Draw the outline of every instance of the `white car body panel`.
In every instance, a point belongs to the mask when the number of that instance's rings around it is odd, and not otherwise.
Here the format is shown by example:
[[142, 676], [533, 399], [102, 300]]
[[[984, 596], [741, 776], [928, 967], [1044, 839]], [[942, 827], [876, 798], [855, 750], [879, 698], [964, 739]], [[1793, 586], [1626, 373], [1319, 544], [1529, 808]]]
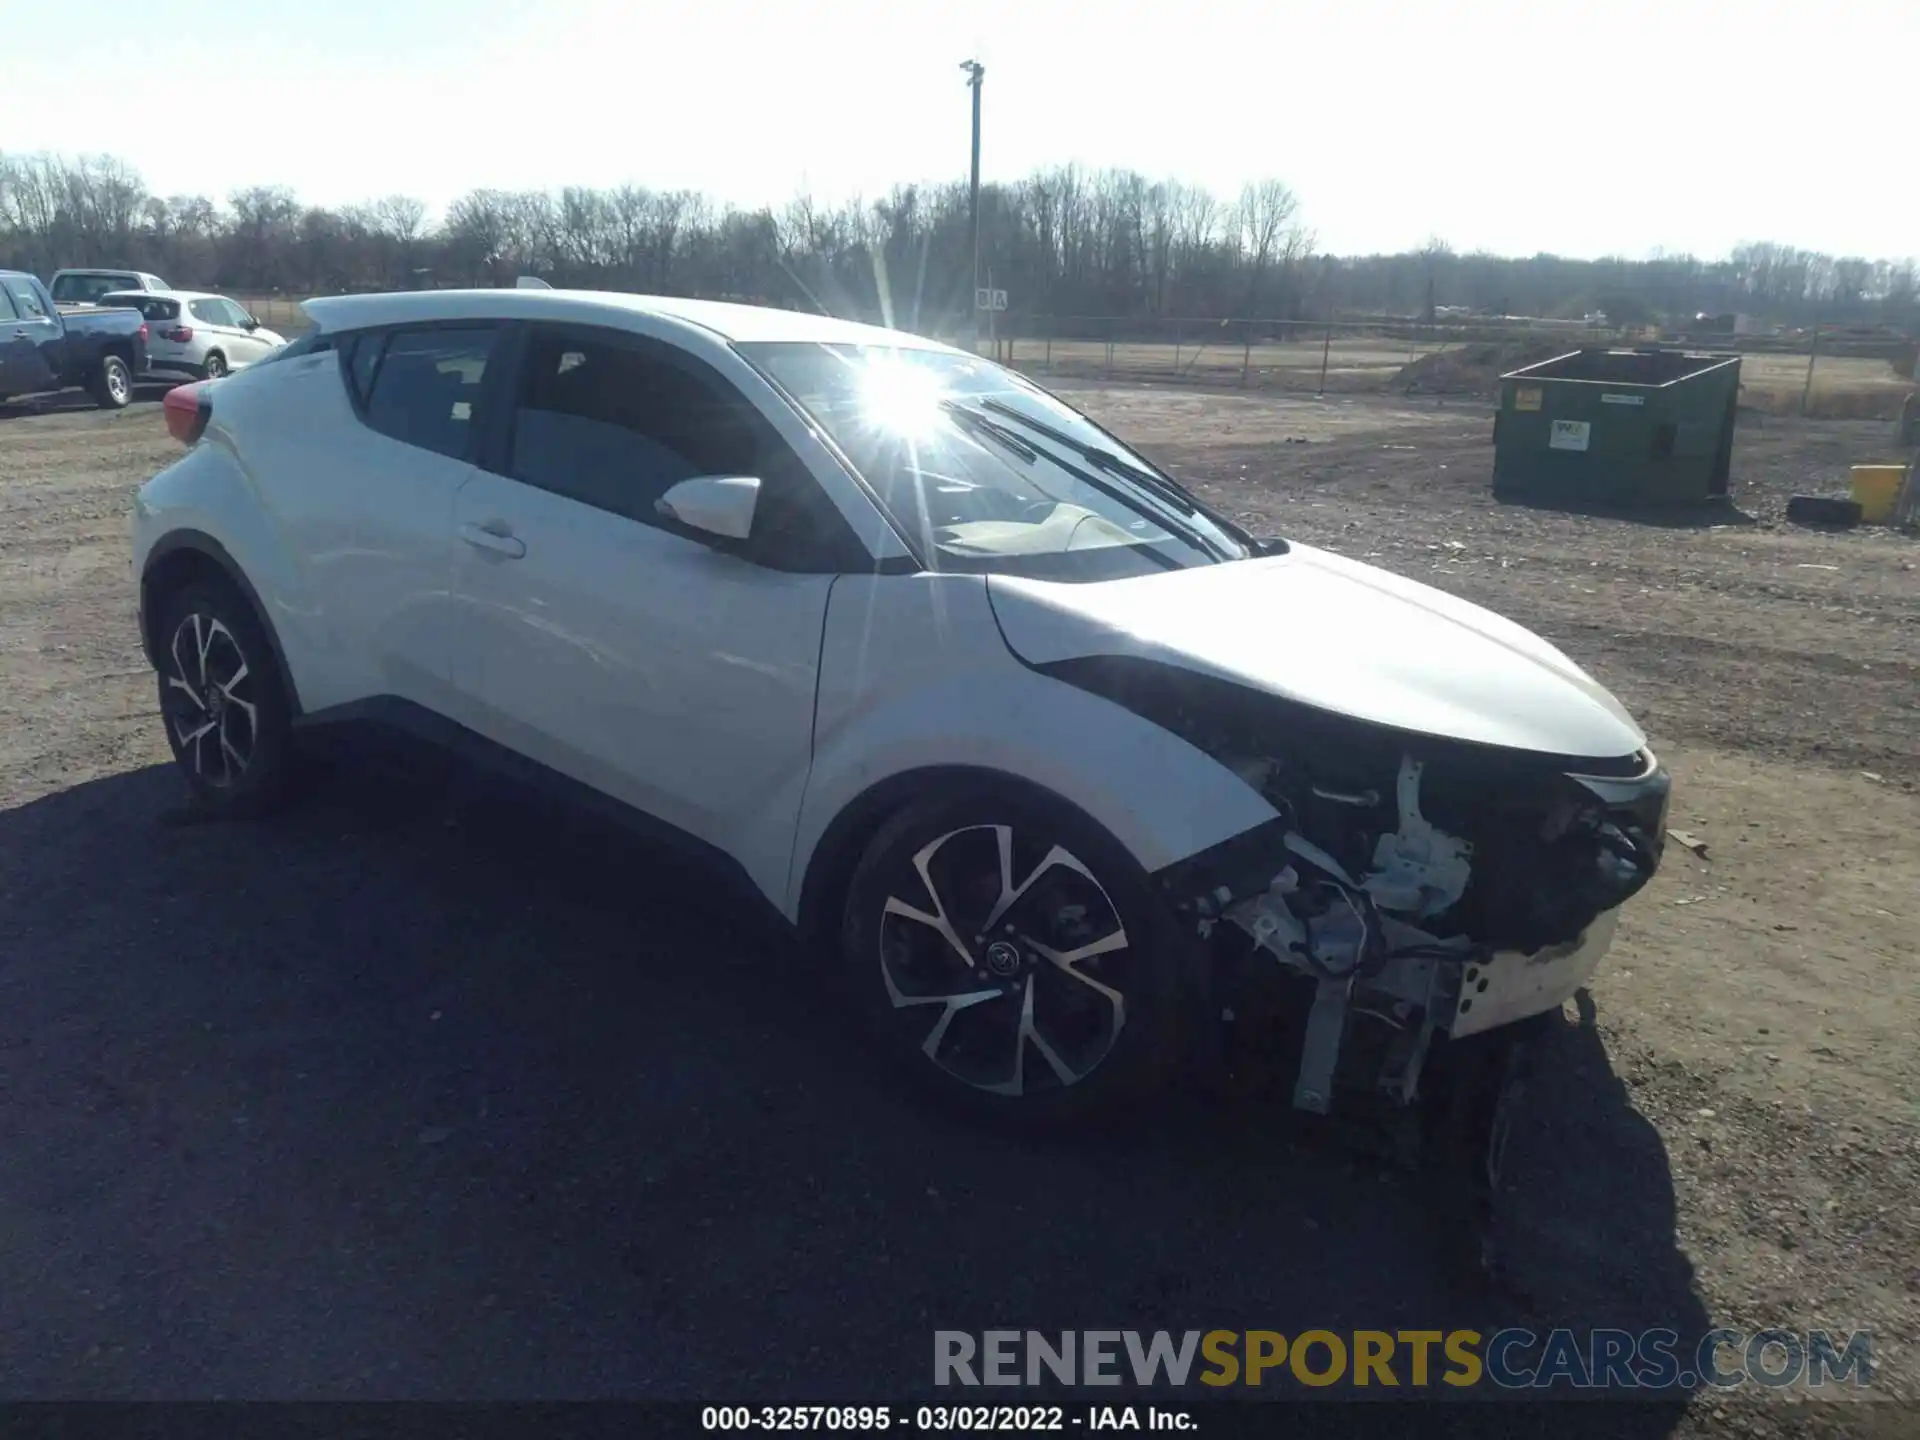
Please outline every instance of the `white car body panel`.
[[[455, 494], [478, 470], [463, 462], [397, 442], [358, 422], [339, 379], [337, 355], [322, 353], [270, 366], [273, 384], [255, 384], [270, 371], [244, 373], [214, 383], [215, 416], [207, 435], [185, 460], [149, 483], [149, 501], [158, 508], [177, 493], [217, 487], [223, 499], [199, 507], [207, 531], [234, 553], [267, 601], [305, 711], [312, 711], [388, 695], [444, 711], [457, 610], [450, 586]], [[222, 513], [255, 513], [268, 522], [243, 555], [226, 535]], [[236, 430], [246, 434], [245, 468], [225, 437]]]
[[1414, 581], [1309, 546], [1294, 545], [1287, 555], [1174, 571], [1095, 585], [1050, 583], [997, 575], [990, 583], [995, 609], [1008, 644], [1035, 665], [1101, 653], [1136, 655], [1211, 674], [1329, 711], [1413, 732], [1542, 753], [1609, 758], [1630, 755], [1646, 744], [1640, 728], [1609, 693], [1550, 643], [1492, 612]]
[[793, 847], [793, 866], [784, 909], [797, 918], [801, 889], [814, 849], [832, 821], [851, 801], [887, 778], [931, 767], [971, 766], [1025, 779], [1077, 805], [1111, 833], [1151, 872], [1274, 818], [1274, 809], [1230, 770], [1177, 737], [1115, 704], [1034, 672], [1009, 653], [996, 624], [983, 576], [842, 576], [833, 590], [823, 645], [813, 765]]
[[1619, 909], [1602, 912], [1579, 937], [1530, 955], [1514, 951], [1498, 952], [1486, 959], [1481, 969], [1488, 986], [1460, 994], [1447, 1028], [1455, 1038], [1481, 1033], [1562, 1005], [1591, 981], [1611, 947], [1617, 928]]
[[[454, 718], [468, 728], [732, 854], [775, 904], [782, 902], [793, 830], [810, 760], [816, 686], [831, 575], [782, 573], [750, 564], [690, 540], [488, 472], [475, 471], [456, 496], [456, 533], [475, 536], [457, 545], [452, 586], [461, 615], [450, 631]], [[495, 532], [506, 532], [519, 555], [496, 548]]]

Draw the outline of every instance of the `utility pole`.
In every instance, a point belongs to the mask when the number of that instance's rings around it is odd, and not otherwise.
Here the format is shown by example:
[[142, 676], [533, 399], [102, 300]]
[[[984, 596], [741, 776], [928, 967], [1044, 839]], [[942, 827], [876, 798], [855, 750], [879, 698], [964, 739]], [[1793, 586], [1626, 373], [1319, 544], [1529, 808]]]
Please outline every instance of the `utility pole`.
[[972, 287], [975, 324], [975, 351], [979, 348], [980, 318], [978, 299], [981, 282], [980, 148], [981, 138], [981, 97], [984, 66], [975, 60], [961, 62], [961, 67], [968, 75], [968, 84], [972, 92], [972, 130], [970, 184], [970, 215], [973, 239]]

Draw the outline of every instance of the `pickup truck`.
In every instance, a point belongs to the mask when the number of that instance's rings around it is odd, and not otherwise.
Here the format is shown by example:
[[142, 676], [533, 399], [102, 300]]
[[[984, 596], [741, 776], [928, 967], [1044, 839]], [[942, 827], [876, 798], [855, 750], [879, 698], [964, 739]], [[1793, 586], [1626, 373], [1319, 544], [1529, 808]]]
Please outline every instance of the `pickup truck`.
[[0, 270], [0, 397], [85, 387], [101, 408], [122, 409], [132, 399], [134, 383], [149, 370], [147, 323], [139, 310], [83, 307], [64, 312], [37, 278], [28, 273]]

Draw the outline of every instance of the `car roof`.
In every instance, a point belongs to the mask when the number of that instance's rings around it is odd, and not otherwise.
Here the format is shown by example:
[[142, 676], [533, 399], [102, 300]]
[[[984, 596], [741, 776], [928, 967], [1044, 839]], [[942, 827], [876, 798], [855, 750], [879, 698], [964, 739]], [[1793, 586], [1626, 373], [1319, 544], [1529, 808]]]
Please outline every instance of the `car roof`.
[[471, 319], [504, 319], [570, 321], [594, 320], [618, 326], [627, 316], [662, 319], [701, 329], [725, 341], [739, 343], [782, 342], [883, 345], [905, 348], [945, 350], [951, 348], [918, 335], [813, 313], [744, 304], [607, 291], [520, 288], [499, 288], [315, 297], [301, 307], [322, 330], [343, 330], [410, 322]]

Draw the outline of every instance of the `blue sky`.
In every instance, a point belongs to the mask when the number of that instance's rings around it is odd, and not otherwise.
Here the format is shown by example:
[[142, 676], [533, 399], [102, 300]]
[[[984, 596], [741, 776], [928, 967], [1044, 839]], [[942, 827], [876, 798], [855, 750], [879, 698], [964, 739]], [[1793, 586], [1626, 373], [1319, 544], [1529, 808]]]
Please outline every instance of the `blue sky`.
[[327, 204], [404, 191], [439, 207], [468, 187], [635, 183], [694, 188], [739, 204], [781, 203], [804, 186], [820, 197], [879, 196], [896, 180], [965, 176], [969, 120], [960, 60], [986, 63], [984, 170], [992, 180], [1071, 160], [1199, 181], [1228, 196], [1248, 179], [1273, 174], [1294, 187], [1324, 250], [1404, 249], [1435, 233], [1462, 249], [1644, 254], [1659, 247], [1711, 255], [1760, 237], [1870, 257], [1920, 253], [1918, 0], [1843, 0], [1812, 10], [1732, 6], [1721, 0], [1471, 0], [1281, 4], [1218, 0], [1128, 0], [1102, 6], [1051, 0], [809, 0], [804, 4], [734, 0], [223, 0], [63, 0], [59, 7], [0, 0], [12, 40], [0, 89], [0, 144], [11, 150], [108, 151], [133, 162], [156, 191], [222, 194], [245, 183], [282, 183]]

